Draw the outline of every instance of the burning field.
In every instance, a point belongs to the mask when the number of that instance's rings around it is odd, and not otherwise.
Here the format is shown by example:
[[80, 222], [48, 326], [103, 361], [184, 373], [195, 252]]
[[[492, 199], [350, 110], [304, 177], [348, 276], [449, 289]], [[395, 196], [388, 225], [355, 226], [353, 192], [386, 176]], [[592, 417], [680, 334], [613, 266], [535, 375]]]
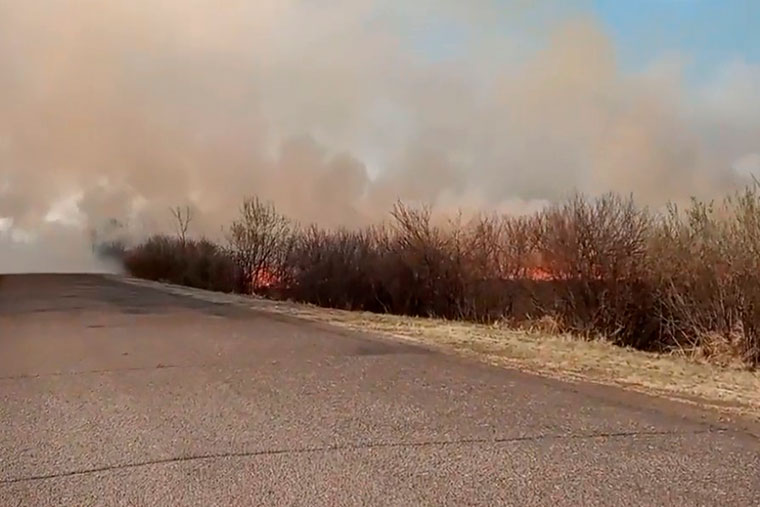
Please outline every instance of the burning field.
[[442, 220], [429, 209], [396, 204], [386, 222], [356, 229], [303, 227], [280, 214], [272, 204], [253, 198], [245, 203], [224, 244], [159, 235], [122, 253], [126, 270], [136, 276], [225, 292], [251, 293], [345, 310], [504, 324], [519, 328], [550, 320], [555, 331], [650, 351], [678, 351], [706, 357], [719, 362], [738, 361], [754, 367], [760, 362], [760, 257], [754, 254], [760, 234], [760, 193], [756, 187], [749, 187], [713, 209], [698, 202], [683, 213], [654, 214], [630, 200], [611, 195], [594, 199], [578, 197], [527, 216], [482, 215], [466, 220]]

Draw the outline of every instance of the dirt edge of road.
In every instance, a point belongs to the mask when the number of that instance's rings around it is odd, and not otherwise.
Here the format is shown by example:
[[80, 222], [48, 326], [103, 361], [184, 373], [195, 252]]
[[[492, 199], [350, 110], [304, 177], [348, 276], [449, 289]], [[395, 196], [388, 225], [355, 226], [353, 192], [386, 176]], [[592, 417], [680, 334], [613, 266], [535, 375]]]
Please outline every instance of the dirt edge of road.
[[327, 309], [308, 305], [213, 292], [151, 281], [114, 276], [114, 280], [215, 303], [230, 304], [363, 332], [372, 332], [488, 363], [558, 380], [621, 387], [627, 390], [673, 400], [745, 419], [754, 427], [760, 420], [760, 374], [736, 367], [722, 367], [673, 354], [653, 354], [615, 346], [601, 341], [588, 341], [568, 336], [459, 322]]

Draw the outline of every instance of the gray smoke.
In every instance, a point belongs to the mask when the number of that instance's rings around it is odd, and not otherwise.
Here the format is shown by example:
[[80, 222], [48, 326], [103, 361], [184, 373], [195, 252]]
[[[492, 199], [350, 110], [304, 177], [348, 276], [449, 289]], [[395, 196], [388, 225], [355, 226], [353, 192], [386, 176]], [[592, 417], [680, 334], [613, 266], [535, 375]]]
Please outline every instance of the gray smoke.
[[[91, 232], [114, 218], [126, 223], [132, 236], [171, 229], [170, 206], [191, 205], [195, 210], [194, 231], [214, 235], [234, 215], [243, 196], [251, 194], [274, 200], [282, 211], [302, 221], [354, 225], [378, 219], [396, 199], [431, 202], [440, 209], [499, 209], [511, 212], [528, 211], [577, 190], [633, 192], [640, 202], [656, 205], [694, 195], [709, 196], [735, 186], [760, 166], [760, 67], [731, 61], [700, 88], [683, 84], [683, 62], [665, 55], [637, 75], [620, 73], [612, 45], [597, 21], [565, 2], [514, 2], [381, 2], [377, 0], [249, 0], [142, 0], [104, 2], [93, 0], [0, 0], [0, 220], [0, 271], [79, 269]], [[438, 26], [453, 26], [462, 34], [456, 48], [440, 59], [418, 43]], [[66, 237], [80, 246], [59, 258]], [[19, 254], [21, 246], [37, 255]]]

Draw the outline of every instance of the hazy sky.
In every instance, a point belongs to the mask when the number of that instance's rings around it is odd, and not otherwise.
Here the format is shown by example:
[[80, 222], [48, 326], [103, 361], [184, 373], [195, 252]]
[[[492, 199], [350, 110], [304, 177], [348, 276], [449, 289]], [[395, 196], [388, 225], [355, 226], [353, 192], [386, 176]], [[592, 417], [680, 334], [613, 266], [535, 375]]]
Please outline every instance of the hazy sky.
[[[422, 8], [401, 23], [401, 37], [408, 45], [409, 50], [432, 62], [455, 62], [478, 53], [484, 31], [492, 30], [492, 38], [511, 41], [506, 46], [517, 55], [529, 55], [541, 49], [547, 43], [546, 34], [571, 19], [585, 17], [595, 20], [614, 50], [614, 64], [622, 76], [644, 76], [660, 73], [676, 80], [693, 108], [724, 108], [723, 116], [760, 118], [760, 38], [760, 0], [582, 0], [536, 1], [492, 0], [491, 4], [502, 14], [480, 24], [456, 11], [440, 11]], [[760, 146], [755, 145], [748, 153], [738, 156], [732, 165], [743, 174], [760, 172]], [[380, 10], [394, 10], [393, 2], [380, 3]], [[729, 105], [733, 94], [737, 95], [734, 106]], [[755, 102], [745, 111], [741, 111], [748, 102]]]
[[738, 59], [755, 64], [760, 63], [760, 1], [750, 0], [594, 0], [592, 10], [599, 16], [612, 38], [621, 63], [627, 69], [639, 69], [665, 52], [677, 52], [688, 60], [689, 75], [695, 80], [709, 79], [711, 73], [726, 62]]
[[[738, 59], [753, 63], [760, 63], [760, 2], [752, 0], [573, 0], [546, 2], [525, 0], [523, 9], [516, 14], [529, 23], [531, 18], [548, 17], [546, 13], [553, 13], [554, 20], [575, 14], [589, 14], [597, 18], [612, 39], [621, 67], [629, 71], [639, 71], [656, 59], [667, 53], [677, 54], [686, 59], [689, 76], [696, 80], [709, 78], [711, 73], [727, 62]], [[468, 37], [479, 27], [468, 25], [467, 21], [458, 22], [457, 17], [433, 17], [408, 26], [410, 37], [416, 48], [430, 57], [440, 59], [465, 54]], [[515, 2], [508, 0], [496, 0], [496, 4], [502, 3], [506, 9], [514, 8]]]
[[529, 210], [574, 191], [633, 193], [642, 202], [655, 204], [728, 190], [760, 165], [760, 0], [177, 0], [0, 0], [0, 228], [26, 239], [52, 219], [89, 228], [115, 217], [149, 229], [167, 226], [168, 206], [189, 204], [197, 208], [198, 227], [215, 231], [233, 215], [242, 196], [254, 193], [276, 201], [282, 210], [300, 219], [349, 225], [377, 219], [396, 198], [430, 202], [442, 208]]

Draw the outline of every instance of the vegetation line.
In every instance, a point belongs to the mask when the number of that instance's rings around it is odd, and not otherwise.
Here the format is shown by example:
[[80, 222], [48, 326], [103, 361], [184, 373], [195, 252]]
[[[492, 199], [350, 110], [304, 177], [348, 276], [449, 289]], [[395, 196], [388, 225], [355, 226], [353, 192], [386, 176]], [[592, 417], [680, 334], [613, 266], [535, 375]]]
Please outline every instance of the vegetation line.
[[528, 216], [485, 214], [468, 220], [439, 217], [428, 208], [396, 204], [387, 221], [355, 230], [300, 226], [278, 213], [274, 205], [253, 197], [245, 201], [223, 245], [189, 236], [189, 211], [173, 210], [178, 223], [176, 236], [158, 235], [121, 252], [126, 269], [134, 276], [223, 292], [253, 293], [332, 308], [388, 314], [431, 317], [520, 328], [537, 327], [555, 334], [570, 334], [646, 351], [673, 352], [713, 362], [755, 368], [760, 364], [760, 194], [754, 185], [716, 204], [694, 201], [689, 209], [655, 213], [637, 206], [632, 199], [610, 194], [597, 198], [575, 197]]

